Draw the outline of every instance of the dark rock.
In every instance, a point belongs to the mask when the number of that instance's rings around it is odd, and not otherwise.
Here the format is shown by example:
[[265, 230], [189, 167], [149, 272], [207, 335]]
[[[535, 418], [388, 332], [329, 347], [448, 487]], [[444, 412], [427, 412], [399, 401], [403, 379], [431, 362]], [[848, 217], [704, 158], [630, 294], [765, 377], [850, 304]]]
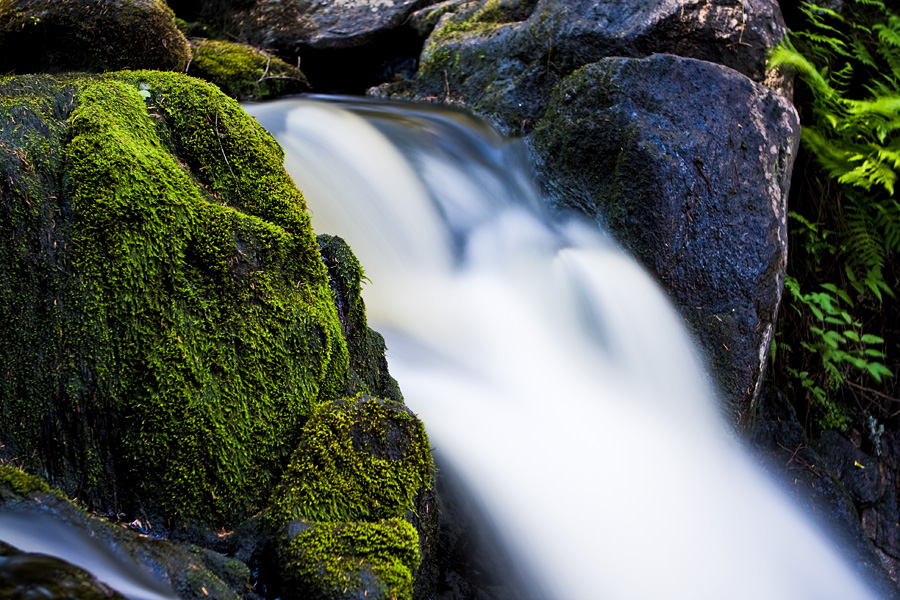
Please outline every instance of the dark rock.
[[297, 68], [268, 53], [247, 45], [224, 41], [199, 40], [190, 40], [191, 60], [187, 71], [189, 75], [203, 79], [216, 85], [227, 95], [239, 101], [261, 101], [284, 95], [297, 94], [309, 90], [309, 85], [304, 74]]
[[177, 0], [170, 3], [181, 18], [190, 21], [199, 21], [207, 25], [217, 35], [239, 40], [275, 53], [288, 62], [302, 69], [317, 92], [345, 92], [362, 93], [367, 87], [411, 75], [415, 72], [423, 39], [408, 23], [413, 12], [438, 0]]
[[578, 68], [609, 56], [642, 57], [661, 52], [720, 63], [759, 81], [763, 81], [768, 51], [784, 36], [785, 28], [776, 0], [718, 0], [711, 2], [665, 2], [661, 0], [634, 2], [582, 0], [486, 0], [473, 9], [471, 3], [458, 3], [457, 13], [444, 16], [426, 43], [416, 80], [390, 86], [375, 92], [422, 99], [429, 98], [464, 104], [509, 132], [528, 132], [546, 109], [546, 101], [555, 84]]
[[284, 534], [278, 550], [282, 596], [289, 598], [355, 598], [363, 596], [382, 598], [423, 598], [433, 589], [435, 574], [433, 550], [437, 540], [438, 513], [434, 494], [434, 472], [431, 450], [421, 422], [402, 404], [365, 395], [318, 406], [304, 427], [302, 440], [273, 499], [267, 518]]
[[335, 399], [345, 384], [349, 358], [328, 279], [301, 195], [283, 168], [281, 148], [238, 104], [211, 85], [179, 73], [126, 72], [103, 75], [0, 77], [0, 322], [5, 324], [0, 353], [0, 459], [15, 460], [99, 512], [148, 518], [157, 531], [186, 522], [229, 528], [263, 509], [298, 441], [300, 428], [314, 403]]
[[877, 459], [868, 455], [854, 445], [845, 437], [836, 431], [832, 430], [825, 430], [816, 442], [816, 449], [823, 460], [823, 464], [842, 482], [858, 506], [872, 505], [882, 499], [886, 490]]
[[177, 27], [174, 14], [163, 0], [6, 0], [0, 3], [0, 72], [28, 73], [78, 71], [99, 72], [126, 69], [150, 69], [183, 71], [188, 62], [189, 52], [187, 41]]
[[783, 97], [731, 69], [703, 61], [658, 54], [646, 59], [609, 58], [578, 70], [557, 87], [546, 114], [530, 137], [543, 181], [555, 206], [582, 211], [602, 224], [659, 279], [705, 349], [736, 419], [743, 422], [750, 416], [768, 354], [786, 266], [786, 198], [800, 131], [796, 110]]
[[263, 47], [276, 47], [283, 48], [300, 45], [316, 49], [343, 49], [370, 45], [377, 38], [398, 29], [413, 12], [429, 4], [433, 4], [437, 0], [258, 0], [242, 22], [247, 39], [257, 42]]
[[[896, 600], [900, 599], [900, 591], [889, 575], [890, 559], [873, 541], [875, 535], [868, 535], [860, 525], [860, 512], [864, 522], [868, 509], [858, 510], [854, 498], [835, 473], [830, 471], [825, 460], [817, 449], [834, 456], [839, 452], [829, 447], [829, 440], [835, 440], [830, 433], [827, 439], [811, 445], [790, 403], [768, 388], [762, 398], [758, 417], [749, 436], [751, 447], [764, 470], [771, 474], [779, 485], [821, 529], [832, 534], [842, 553], [858, 574], [882, 598]], [[842, 439], [837, 441], [839, 447], [853, 454], [857, 453], [847, 448], [848, 442]], [[869, 512], [869, 522], [874, 526], [875, 514]]]
[[[205, 600], [209, 598], [236, 600], [243, 595], [249, 580], [249, 571], [244, 563], [210, 551], [174, 542], [149, 538], [132, 529], [91, 515], [73, 504], [58, 492], [51, 490], [46, 483], [13, 467], [0, 465], [0, 518], [18, 522], [31, 536], [53, 541], [52, 545], [61, 552], [68, 552], [67, 559], [102, 562], [109, 570], [119, 573], [131, 583], [163, 595], [171, 595], [173, 590], [181, 600]], [[0, 598], [44, 598], [39, 595], [28, 595], [30, 590], [40, 585], [38, 579], [45, 577], [48, 583], [59, 581], [61, 589], [73, 588], [73, 595], [59, 595], [52, 598], [121, 598], [117, 594], [91, 596], [95, 586], [97, 594], [106, 593], [105, 585], [97, 587], [92, 576], [56, 558], [30, 555], [24, 555], [13, 562], [0, 560]], [[0, 556], [10, 553], [0, 545]], [[0, 541], [4, 540], [4, 531], [0, 527]]]
[[0, 550], [0, 596], [6, 600], [127, 600], [123, 596], [99, 581], [91, 574], [62, 560], [41, 554], [8, 552], [4, 554]]

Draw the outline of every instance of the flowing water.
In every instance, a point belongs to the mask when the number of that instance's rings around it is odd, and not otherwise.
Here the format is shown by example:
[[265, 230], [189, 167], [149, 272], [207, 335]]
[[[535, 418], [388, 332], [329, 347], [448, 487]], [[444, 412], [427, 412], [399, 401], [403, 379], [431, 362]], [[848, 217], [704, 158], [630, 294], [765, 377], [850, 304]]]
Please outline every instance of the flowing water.
[[399, 381], [408, 405], [424, 420], [433, 446], [484, 508], [535, 596], [569, 600], [607, 598], [812, 599], [873, 597], [836, 552], [833, 543], [813, 529], [746, 457], [717, 410], [718, 403], [678, 318], [652, 280], [595, 227], [544, 214], [523, 147], [460, 112], [371, 101], [303, 98], [246, 107], [286, 148], [286, 166], [309, 203], [316, 231], [344, 236], [364, 265], [371, 283], [364, 290], [370, 325], [385, 335], [391, 372]]

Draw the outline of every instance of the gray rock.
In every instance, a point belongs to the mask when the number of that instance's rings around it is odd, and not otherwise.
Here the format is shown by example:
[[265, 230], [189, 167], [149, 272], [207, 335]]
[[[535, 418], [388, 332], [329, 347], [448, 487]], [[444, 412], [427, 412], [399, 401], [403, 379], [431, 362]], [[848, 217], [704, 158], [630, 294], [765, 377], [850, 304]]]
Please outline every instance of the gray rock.
[[735, 69], [757, 81], [764, 79], [767, 53], [786, 32], [776, 0], [716, 0], [709, 2], [650, 0], [623, 2], [616, 0], [488, 0], [473, 9], [471, 3], [458, 3], [457, 12], [444, 15], [426, 44], [416, 81], [379, 90], [381, 94], [437, 99], [467, 105], [510, 132], [528, 132], [542, 114], [552, 87], [575, 69], [609, 56], [641, 57], [657, 53], [667, 53], [716, 62]]
[[660, 280], [714, 364], [713, 369], [739, 423], [750, 416], [762, 377], [781, 294], [786, 262], [786, 201], [800, 130], [797, 112], [784, 97], [725, 66], [668, 55], [658, 55], [645, 59], [609, 58], [578, 70], [560, 84], [530, 139], [545, 187], [557, 207], [574, 209], [601, 222]]
[[300, 44], [317, 49], [329, 49], [358, 47], [368, 44], [376, 37], [400, 26], [407, 20], [411, 13], [429, 4], [433, 4], [437, 0], [258, 0], [244, 21], [245, 35], [262, 47], [286, 47]]

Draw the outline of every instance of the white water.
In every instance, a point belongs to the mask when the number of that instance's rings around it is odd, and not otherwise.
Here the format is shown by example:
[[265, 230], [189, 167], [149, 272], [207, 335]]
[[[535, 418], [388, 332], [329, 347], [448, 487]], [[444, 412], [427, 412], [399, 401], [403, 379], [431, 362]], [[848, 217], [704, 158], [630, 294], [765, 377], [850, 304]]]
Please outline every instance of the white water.
[[860, 599], [874, 597], [844, 563], [831, 542], [812, 527], [746, 458], [716, 411], [717, 404], [677, 318], [648, 276], [594, 229], [575, 223], [551, 225], [538, 213], [539, 199], [530, 183], [521, 149], [458, 113], [296, 99], [246, 107], [285, 146], [287, 167], [310, 204], [317, 232], [341, 235], [350, 242], [372, 282], [365, 290], [370, 325], [386, 335], [391, 372], [400, 383], [407, 402], [424, 420], [432, 443], [477, 496], [534, 585], [534, 595], [561, 599]]

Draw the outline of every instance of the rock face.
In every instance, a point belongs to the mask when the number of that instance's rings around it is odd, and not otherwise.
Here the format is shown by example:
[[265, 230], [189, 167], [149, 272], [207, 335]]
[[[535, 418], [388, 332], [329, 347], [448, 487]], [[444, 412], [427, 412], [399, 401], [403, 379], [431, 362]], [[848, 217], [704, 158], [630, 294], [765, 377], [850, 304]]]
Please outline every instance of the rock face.
[[428, 4], [434, 4], [433, 0], [257, 0], [244, 22], [247, 38], [265, 47], [284, 47], [302, 45], [317, 49], [342, 49], [368, 45], [376, 38], [397, 29], [409, 16], [412, 12]]
[[787, 253], [786, 201], [800, 130], [794, 107], [782, 96], [727, 67], [665, 54], [643, 59], [609, 58], [578, 70], [558, 85], [547, 111], [530, 138], [552, 201], [559, 207], [574, 209], [607, 226], [660, 280], [710, 356], [721, 387], [742, 417], [746, 417], [758, 390], [781, 294]]
[[0, 232], [0, 320], [5, 326], [0, 344], [0, 458], [21, 460], [29, 471], [47, 477], [52, 484], [108, 513], [135, 511], [215, 525], [233, 524], [263, 508], [299, 438], [299, 431], [314, 402], [338, 398], [348, 370], [348, 354], [329, 282], [301, 195], [283, 169], [281, 148], [238, 105], [211, 85], [183, 75], [135, 71], [96, 77], [9, 76], [0, 80]]
[[704, 348], [736, 421], [744, 423], [750, 418], [768, 351], [784, 278], [786, 246], [785, 202], [800, 130], [796, 113], [786, 98], [764, 86], [766, 54], [786, 32], [779, 8], [773, 0], [704, 2], [648, 0], [640, 2], [535, 0], [490, 0], [446, 3], [416, 13], [416, 23], [427, 24], [443, 11], [425, 47], [416, 79], [377, 87], [373, 94], [460, 104], [472, 109], [509, 133], [524, 134], [534, 153], [544, 187], [557, 207], [577, 210], [600, 222], [660, 279]]
[[174, 15], [163, 0], [123, 0], [116, 2], [99, 2], [92, 0], [0, 0], [0, 72], [28, 73], [78, 71], [98, 72], [125, 69], [153, 69], [183, 71], [188, 62], [189, 52], [187, 41], [176, 26]]
[[568, 0], [491, 0], [478, 3], [456, 3], [455, 11], [444, 15], [426, 44], [417, 78], [413, 83], [389, 88], [385, 92], [463, 103], [510, 133], [527, 133], [542, 115], [553, 87], [575, 69], [610, 56], [639, 57], [659, 53], [668, 53], [720, 63], [759, 81], [764, 78], [767, 52], [786, 32], [775, 0], [736, 1], [726, 0], [707, 2], [647, 0], [639, 2]]
[[196, 20], [208, 25], [213, 31], [275, 53], [288, 62], [302, 68], [317, 91], [351, 91], [362, 93], [367, 87], [415, 70], [417, 57], [421, 49], [422, 38], [409, 24], [410, 15], [415, 11], [438, 0], [183, 0], [170, 2], [175, 11], [186, 20]]

